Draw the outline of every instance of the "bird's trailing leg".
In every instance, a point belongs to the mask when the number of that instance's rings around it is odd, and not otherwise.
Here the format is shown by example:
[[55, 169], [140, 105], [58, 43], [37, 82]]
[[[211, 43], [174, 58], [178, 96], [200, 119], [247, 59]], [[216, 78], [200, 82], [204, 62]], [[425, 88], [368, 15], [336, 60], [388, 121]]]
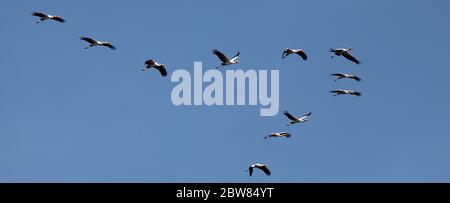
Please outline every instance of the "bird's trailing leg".
[[86, 47], [84, 48], [87, 49], [93, 46], [94, 45], [90, 45]]

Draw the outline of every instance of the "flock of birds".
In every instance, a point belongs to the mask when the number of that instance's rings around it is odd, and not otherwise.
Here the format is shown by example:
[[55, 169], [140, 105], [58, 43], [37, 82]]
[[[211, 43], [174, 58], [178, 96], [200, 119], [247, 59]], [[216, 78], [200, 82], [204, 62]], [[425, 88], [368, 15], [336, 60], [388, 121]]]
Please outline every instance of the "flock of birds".
[[[226, 66], [239, 63], [239, 56], [240, 52], [237, 52], [231, 59], [222, 52], [216, 49], [211, 52], [217, 56], [221, 63], [216, 69]], [[332, 48], [328, 51], [335, 54], [330, 57], [333, 58], [336, 56], [341, 56], [357, 64], [361, 64], [361, 62], [349, 52], [353, 48]], [[159, 71], [159, 72], [162, 77], [166, 77], [168, 74], [165, 64], [161, 64], [152, 59], [145, 61], [145, 68], [141, 69], [144, 71], [153, 68]], [[87, 49], [96, 46], [102, 46], [110, 48], [111, 50], [115, 50], [117, 48], [110, 42], [99, 41], [93, 38], [82, 36], [80, 39], [90, 44], [84, 48]], [[286, 125], [288, 126], [300, 123], [304, 123], [310, 120], [312, 111], [300, 117], [295, 116], [285, 110], [283, 114], [291, 121]], [[66, 20], [59, 16], [51, 15], [41, 12], [33, 12], [32, 15], [37, 17], [40, 19], [35, 23], [39, 23], [48, 20], [56, 21], [64, 24]], [[282, 60], [292, 54], [296, 54], [303, 60], [307, 60], [308, 57], [305, 51], [300, 49], [294, 49], [286, 48], [282, 54]], [[250, 165], [248, 169], [249, 176], [252, 176], [254, 168], [259, 169], [269, 176], [271, 175], [271, 171], [270, 171], [267, 163], [255, 163]], [[329, 91], [335, 96], [340, 95], [350, 95], [361, 96], [360, 92], [353, 90], [341, 89]], [[357, 81], [361, 81], [361, 78], [353, 74], [339, 73], [335, 73], [330, 75], [336, 77], [335, 81], [345, 78]], [[264, 139], [282, 137], [290, 138], [292, 135], [286, 132], [280, 132], [276, 133], [272, 133], [264, 137]]]
[[[361, 64], [361, 62], [349, 52], [353, 48], [336, 48], [338, 49], [331, 48], [329, 51], [333, 53], [337, 56], [342, 56], [356, 64]], [[303, 123], [309, 121], [311, 116], [312, 112], [310, 112], [300, 117], [295, 116], [288, 112], [289, 111], [284, 111], [284, 115], [291, 121], [286, 125], [289, 126], [294, 124]], [[286, 48], [282, 54], [282, 59], [284, 59], [288, 56], [292, 54], [296, 54], [301, 57], [301, 59], [305, 60], [309, 59], [305, 51], [300, 49], [294, 49]], [[271, 172], [268, 167], [268, 164], [264, 163], [255, 163], [250, 166], [248, 170], [250, 177], [253, 173], [253, 168], [257, 168], [263, 171], [266, 175], [270, 176]], [[361, 78], [353, 74], [339, 73], [334, 73], [330, 75], [336, 77], [335, 81], [345, 78], [352, 79], [356, 81], [361, 81]], [[330, 91], [330, 93], [333, 93], [333, 96], [344, 94], [359, 96], [361, 96], [360, 92], [354, 90], [340, 89]], [[272, 133], [264, 137], [264, 139], [282, 137], [291, 138], [292, 134], [285, 132], [280, 132], [276, 133]], [[330, 58], [334, 58], [333, 54]]]

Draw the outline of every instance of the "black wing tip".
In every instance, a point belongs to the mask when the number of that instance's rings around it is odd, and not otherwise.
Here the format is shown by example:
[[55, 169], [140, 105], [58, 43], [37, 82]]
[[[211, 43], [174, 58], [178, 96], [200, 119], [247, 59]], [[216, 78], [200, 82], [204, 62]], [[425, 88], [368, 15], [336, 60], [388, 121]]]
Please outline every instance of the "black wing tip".
[[159, 66], [155, 68], [160, 72], [160, 73], [162, 77], [166, 77], [168, 74], [167, 70], [166, 70], [165, 66]]
[[32, 15], [41, 15], [45, 13], [42, 12], [31, 12]]
[[263, 170], [267, 176], [271, 176], [271, 171], [266, 167], [267, 168], [263, 168], [265, 169]]
[[66, 21], [65, 19], [59, 18], [55, 21], [57, 21], [63, 23], [67, 22]]
[[308, 55], [306, 53], [306, 51], [305, 53], [303, 50], [297, 54], [300, 55], [301, 58], [306, 61], [308, 59]]

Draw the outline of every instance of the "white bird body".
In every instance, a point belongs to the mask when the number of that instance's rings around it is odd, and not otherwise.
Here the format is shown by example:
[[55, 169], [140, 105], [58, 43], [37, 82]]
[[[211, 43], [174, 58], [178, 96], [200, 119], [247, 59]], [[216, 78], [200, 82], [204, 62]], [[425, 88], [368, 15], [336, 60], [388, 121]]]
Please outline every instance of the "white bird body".
[[282, 58], [283, 59], [292, 54], [296, 54], [300, 56], [303, 60], [307, 60], [308, 57], [307, 56], [304, 50], [298, 49], [293, 49], [287, 48], [283, 51]]
[[216, 69], [220, 67], [226, 66], [229, 65], [236, 64], [240, 62], [239, 59], [240, 52], [236, 52], [238, 53], [230, 59], [223, 53], [216, 49], [215, 49], [211, 52], [214, 54], [222, 61], [221, 66], [216, 67]]
[[155, 61], [152, 59], [145, 61], [146, 68], [142, 69], [142, 71], [145, 71], [147, 69], [154, 68], [158, 70], [160, 72], [161, 76], [166, 77], [167, 75], [167, 71], [165, 67], [165, 64], [160, 64]]
[[[59, 16], [54, 15], [50, 15], [42, 12], [33, 12], [32, 15], [38, 17], [39, 17], [41, 22], [47, 20], [53, 20], [63, 23], [65, 22], [65, 20]], [[35, 23], [40, 23], [39, 21]]]
[[109, 42], [104, 42], [96, 40], [92, 38], [82, 36], [81, 38], [80, 36], [80, 39], [89, 43], [90, 45], [84, 48], [87, 49], [94, 46], [104, 46], [109, 48], [113, 50], [114, 50], [117, 48]]
[[[360, 64], [361, 62], [349, 52], [354, 48], [349, 47], [351, 48], [331, 48], [329, 51], [334, 53], [337, 56], [343, 56], [347, 59], [357, 64]], [[331, 56], [332, 58], [335, 56]]]
[[309, 121], [311, 116], [311, 112], [308, 113], [301, 117], [297, 117], [291, 114], [287, 111], [284, 111], [284, 115], [290, 119], [292, 121], [286, 126], [292, 125], [298, 123], [303, 123]]
[[357, 96], [361, 96], [362, 94], [360, 92], [353, 90], [349, 90], [340, 89], [336, 90], [330, 91], [330, 93], [334, 93], [333, 96], [337, 96], [343, 94], [353, 95]]
[[335, 73], [330, 75], [338, 77], [334, 80], [336, 81], [340, 79], [346, 78], [351, 79], [358, 81], [362, 81], [360, 80], [362, 79], [357, 76], [352, 74], [339, 73]]
[[268, 169], [268, 165], [266, 164], [257, 163], [253, 164], [249, 167], [247, 171], [249, 172], [249, 176], [252, 176], [253, 172], [253, 168], [257, 168], [263, 171], [266, 175], [270, 176], [271, 175], [271, 171]]
[[275, 137], [283, 137], [290, 138], [291, 136], [291, 134], [286, 132], [281, 132], [277, 133], [272, 133], [264, 137], [264, 139]]

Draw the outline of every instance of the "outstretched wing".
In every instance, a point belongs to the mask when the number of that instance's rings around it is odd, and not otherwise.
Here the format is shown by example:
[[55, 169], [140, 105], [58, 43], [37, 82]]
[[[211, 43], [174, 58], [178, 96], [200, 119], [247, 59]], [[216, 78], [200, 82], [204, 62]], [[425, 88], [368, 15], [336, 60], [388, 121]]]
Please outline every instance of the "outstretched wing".
[[330, 75], [338, 77], [342, 77], [345, 75], [341, 73], [335, 73]]
[[236, 62], [240, 54], [240, 52], [239, 52], [234, 56], [233, 57], [230, 61], [232, 62]]
[[95, 39], [87, 37], [82, 36], [81, 38], [80, 36], [80, 39], [87, 42], [91, 44], [96, 44], [97, 42]]
[[291, 114], [287, 111], [284, 111], [284, 115], [289, 118], [289, 119], [293, 121], [297, 121], [299, 119], [297, 118]]
[[352, 76], [353, 79], [357, 81], [361, 81], [362, 79], [360, 77], [356, 76]]
[[358, 96], [358, 97], [362, 95], [363, 94], [357, 91], [353, 91], [355, 92], [352, 92], [352, 94]]
[[228, 62], [229, 60], [227, 56], [221, 52], [216, 49], [215, 49], [211, 52], [214, 54], [224, 63]]
[[356, 59], [353, 55], [348, 52], [346, 52], [342, 53], [343, 56], [349, 60], [357, 64], [360, 64], [360, 61]]
[[116, 50], [116, 47], [110, 43], [103, 43], [100, 45], [108, 47], [113, 50]]
[[299, 51], [295, 53], [300, 56], [300, 58], [301, 56], [303, 60], [307, 60], [308, 57], [307, 57], [306, 53], [302, 50]]
[[290, 133], [282, 132], [281, 135], [286, 136], [284, 137], [290, 138], [291, 136], [291, 134]]
[[48, 17], [48, 15], [44, 13], [40, 12], [33, 12], [32, 15], [35, 16], [42, 18]]
[[343, 91], [341, 90], [334, 90], [330, 91], [330, 93], [343, 93]]
[[63, 23], [66, 21], [62, 18], [58, 16], [55, 16], [51, 19], [62, 23]]
[[157, 66], [154, 68], [158, 69], [159, 73], [160, 71], [161, 76], [166, 77], [167, 75], [167, 71], [163, 65], [159, 65], [161, 66]]
[[155, 65], [155, 61], [152, 59], [150, 59], [146, 61], [145, 64], [149, 66], [154, 66]]
[[271, 171], [266, 167], [268, 166], [263, 166], [265, 167], [260, 167], [261, 170], [264, 171], [265, 174], [269, 176], [271, 175]]
[[282, 55], [282, 59], [284, 59], [289, 55], [287, 50], [286, 50], [284, 51], [283, 51]]

